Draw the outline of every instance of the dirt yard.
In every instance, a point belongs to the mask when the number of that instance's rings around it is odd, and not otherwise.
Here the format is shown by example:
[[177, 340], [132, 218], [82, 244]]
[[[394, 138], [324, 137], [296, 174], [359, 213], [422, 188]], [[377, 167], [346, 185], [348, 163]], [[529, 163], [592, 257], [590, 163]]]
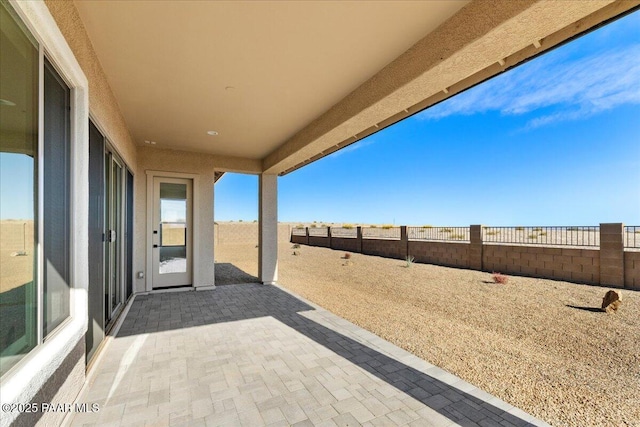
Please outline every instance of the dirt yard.
[[[297, 256], [292, 255], [291, 243], [281, 241], [279, 255], [279, 284], [339, 315], [555, 426], [640, 426], [640, 292], [624, 291], [622, 309], [616, 314], [602, 313], [599, 308], [607, 288], [556, 281], [511, 276], [506, 285], [494, 284], [489, 273], [420, 264], [406, 266], [406, 262], [352, 253], [349, 264], [343, 258], [344, 252], [321, 248], [301, 246]], [[257, 274], [257, 249], [254, 244], [218, 245], [216, 252], [220, 278], [226, 275], [227, 283], [252, 281]]]

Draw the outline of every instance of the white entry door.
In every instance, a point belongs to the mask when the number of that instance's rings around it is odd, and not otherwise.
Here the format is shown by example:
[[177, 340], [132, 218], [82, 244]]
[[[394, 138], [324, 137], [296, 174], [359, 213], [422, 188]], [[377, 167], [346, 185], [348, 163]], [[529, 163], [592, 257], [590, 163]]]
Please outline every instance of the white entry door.
[[192, 180], [186, 179], [154, 177], [153, 196], [153, 236], [152, 240], [153, 276], [153, 288], [159, 288], [192, 285]]

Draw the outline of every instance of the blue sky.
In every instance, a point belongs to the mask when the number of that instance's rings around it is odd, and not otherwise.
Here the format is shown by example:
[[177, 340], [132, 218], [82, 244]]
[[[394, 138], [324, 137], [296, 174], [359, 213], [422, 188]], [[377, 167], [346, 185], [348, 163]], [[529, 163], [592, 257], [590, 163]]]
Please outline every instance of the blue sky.
[[[421, 225], [426, 224], [460, 226], [472, 224], [505, 225], [596, 225], [602, 222], [623, 222], [629, 225], [640, 225], [640, 13], [636, 12], [611, 24], [371, 136], [353, 145], [279, 179], [279, 220], [289, 222], [335, 222]], [[253, 220], [257, 218], [257, 176], [227, 174], [215, 186], [215, 220]]]

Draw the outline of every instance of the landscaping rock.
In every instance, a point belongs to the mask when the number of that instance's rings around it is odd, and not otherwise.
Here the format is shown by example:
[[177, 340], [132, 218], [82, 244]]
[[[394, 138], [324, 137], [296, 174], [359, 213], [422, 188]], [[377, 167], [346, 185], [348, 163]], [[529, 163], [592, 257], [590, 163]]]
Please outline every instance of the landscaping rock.
[[617, 311], [621, 304], [621, 292], [614, 290], [609, 290], [605, 295], [603, 299], [602, 305], [602, 309], [608, 313], [611, 313]]

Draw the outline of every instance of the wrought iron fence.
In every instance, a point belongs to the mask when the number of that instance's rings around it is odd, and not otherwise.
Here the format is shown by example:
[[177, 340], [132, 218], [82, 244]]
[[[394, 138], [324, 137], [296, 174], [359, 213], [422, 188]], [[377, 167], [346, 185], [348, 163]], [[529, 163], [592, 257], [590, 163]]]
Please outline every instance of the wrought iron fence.
[[292, 235], [301, 236], [306, 236], [306, 229], [304, 228], [296, 227], [292, 229]]
[[365, 239], [400, 239], [401, 234], [400, 231], [400, 227], [362, 227], [362, 237]]
[[345, 228], [343, 227], [332, 227], [331, 229], [331, 233], [332, 237], [345, 238], [357, 238], [357, 229], [354, 227]]
[[442, 241], [453, 241], [468, 242], [470, 239], [470, 227], [440, 227], [425, 226], [421, 227], [407, 227], [408, 240]]
[[328, 237], [328, 228], [326, 227], [310, 227], [309, 230], [309, 236], [318, 237]]
[[640, 249], [640, 226], [625, 226], [623, 234], [624, 242], [624, 248]]
[[509, 227], [487, 227], [482, 228], [482, 237], [483, 243], [500, 243], [553, 246], [573, 246], [596, 247], [600, 244], [599, 226], [541, 226], [535, 227], [531, 226]]

